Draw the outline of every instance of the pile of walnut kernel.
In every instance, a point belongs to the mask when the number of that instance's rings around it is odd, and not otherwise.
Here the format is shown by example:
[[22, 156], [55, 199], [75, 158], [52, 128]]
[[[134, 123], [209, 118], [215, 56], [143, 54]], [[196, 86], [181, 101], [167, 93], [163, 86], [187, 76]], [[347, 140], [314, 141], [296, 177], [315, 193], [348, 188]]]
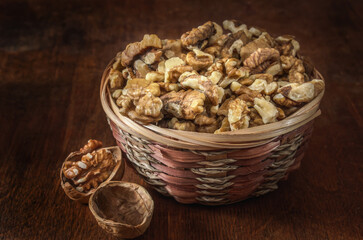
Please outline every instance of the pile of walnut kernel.
[[313, 78], [313, 68], [297, 57], [300, 45], [292, 36], [280, 36], [276, 38], [271, 37], [266, 31], [252, 27], [248, 29], [246, 25], [235, 21], [225, 20], [222, 27], [216, 23], [210, 21], [183, 34], [180, 39], [172, 40], [162, 40], [153, 34], [144, 36], [142, 41], [129, 44], [124, 51], [118, 54], [109, 74], [109, 82], [111, 91], [121, 114], [126, 116], [141, 124], [147, 124], [154, 123], [159, 126], [179, 130], [218, 133], [246, 128], [274, 122], [281, 120], [295, 112], [298, 108], [314, 99], [324, 88], [323, 80]]

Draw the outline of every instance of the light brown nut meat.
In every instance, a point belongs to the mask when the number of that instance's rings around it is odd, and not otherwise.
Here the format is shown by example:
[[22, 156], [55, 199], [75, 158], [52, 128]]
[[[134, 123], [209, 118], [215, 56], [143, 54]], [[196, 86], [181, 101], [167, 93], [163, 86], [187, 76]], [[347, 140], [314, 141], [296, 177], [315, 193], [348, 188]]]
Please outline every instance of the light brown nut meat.
[[117, 99], [122, 95], [122, 89], [119, 89], [115, 90], [112, 94], [112, 98]]
[[213, 82], [204, 76], [195, 74], [192, 74], [188, 76], [186, 78], [180, 79], [180, 83], [183, 87], [187, 87], [198, 90], [202, 91], [207, 97], [212, 104], [213, 105], [215, 105], [220, 104], [224, 95], [224, 89], [212, 83]]
[[288, 80], [287, 79], [287, 78], [284, 80], [282, 80], [282, 79], [277, 81], [276, 83], [278, 84], [278, 88], [280, 88], [289, 84], [291, 83], [285, 80]]
[[253, 80], [252, 79], [247, 77], [248, 78], [243, 78], [238, 81], [239, 84], [246, 86], [249, 86], [255, 81]]
[[136, 77], [131, 67], [127, 67], [122, 71], [122, 75], [125, 80], [129, 80], [134, 78]]
[[207, 113], [208, 113], [212, 116], [215, 116], [217, 113], [219, 109], [219, 105], [209, 105], [207, 109], [206, 107]]
[[225, 71], [227, 75], [223, 80], [219, 81], [218, 85], [223, 88], [229, 87], [228, 86], [232, 83], [237, 81], [241, 78], [244, 78], [249, 76], [249, 69], [244, 67], [242, 67], [238, 68], [239, 64], [239, 63], [238, 59], [232, 58], [227, 58], [229, 59], [224, 59], [225, 61], [224, 63]]
[[236, 92], [240, 87], [241, 89], [242, 84], [241, 84], [238, 82], [232, 82], [230, 86], [230, 88], [232, 92]]
[[168, 113], [176, 117], [189, 120], [193, 120], [196, 116], [204, 111], [204, 107], [205, 95], [195, 90], [189, 90], [187, 91], [181, 90], [177, 92], [172, 91], [160, 97], [163, 102], [163, 110]]
[[276, 38], [275, 41], [276, 41], [278, 45], [277, 48], [280, 51], [281, 55], [286, 55], [296, 56], [297, 53], [300, 49], [300, 45], [298, 41], [296, 41], [294, 36], [288, 35], [284, 35]]
[[231, 84], [237, 81], [238, 79], [226, 77], [225, 78], [221, 80], [218, 84], [218, 86], [222, 88], [226, 88]]
[[139, 99], [135, 105], [136, 106], [135, 111], [140, 115], [150, 116], [155, 118], [159, 118], [161, 115], [161, 110], [163, 105], [161, 99], [155, 96], [149, 92]]
[[239, 67], [240, 61], [238, 59], [234, 58], [225, 58], [224, 60], [224, 64], [225, 70], [227, 75], [229, 75], [231, 71]]
[[226, 40], [220, 55], [224, 58], [226, 57], [228, 58], [232, 57], [239, 58], [240, 51], [243, 46], [247, 44], [250, 40], [243, 31], [239, 31], [232, 34], [229, 34], [227, 39]]
[[[284, 96], [294, 101], [302, 103], [307, 102], [309, 102], [315, 98], [317, 94], [321, 92], [324, 87], [324, 85], [320, 85], [321, 82], [311, 81], [312, 82], [308, 82], [300, 84], [296, 83], [292, 83], [280, 88], [277, 92], [282, 94]], [[315, 89], [315, 85], [319, 88], [320, 88], [317, 92]]]
[[179, 121], [177, 118], [173, 117], [168, 123], [168, 128], [175, 129], [175, 130], [190, 131], [196, 131], [196, 127], [194, 123], [190, 121]]
[[110, 88], [112, 89], [119, 88], [123, 87], [125, 81], [123, 77], [121, 72], [117, 70], [113, 69], [111, 69], [109, 74], [110, 84]]
[[253, 108], [250, 108], [250, 123], [249, 121], [250, 127], [251, 127], [263, 125], [264, 123], [261, 117], [255, 108], [251, 107]]
[[211, 45], [212, 45], [216, 44], [219, 39], [222, 35], [223, 34], [223, 30], [221, 26], [218, 24], [214, 22], [213, 23], [215, 31], [215, 34], [210, 37], [209, 40], [208, 44]]
[[102, 147], [102, 142], [94, 139], [90, 139], [90, 141], [89, 139], [86, 145], [85, 145], [79, 150], [81, 154], [85, 154], [90, 153], [96, 149]]
[[[254, 52], [243, 62], [244, 66], [245, 66], [251, 69], [254, 73], [258, 73], [262, 72], [273, 62], [277, 61], [279, 58], [279, 53], [276, 49], [270, 48], [259, 48]], [[266, 65], [264, 64], [269, 63]]]
[[294, 63], [289, 71], [289, 75], [288, 76], [289, 82], [294, 83], [304, 83], [304, 77], [305, 69], [303, 63], [300, 59], [296, 59]]
[[298, 58], [296, 58], [292, 56], [286, 56], [282, 55], [281, 57], [280, 55], [280, 59], [282, 67], [285, 72], [288, 72], [294, 64], [297, 59]]
[[175, 92], [179, 91], [180, 88], [178, 84], [174, 83], [168, 83], [162, 82], [158, 82], [159, 85], [161, 90], [164, 92], [164, 95], [166, 92], [175, 91]]
[[249, 112], [248, 106], [247, 106], [246, 102], [238, 98], [233, 100], [229, 103], [228, 110], [228, 120], [230, 124], [230, 127], [232, 131], [240, 129], [248, 128], [249, 127], [249, 123], [250, 117], [248, 116]]
[[134, 78], [129, 80], [128, 79], [126, 86], [125, 85], [124, 89], [137, 88], [144, 88], [148, 86], [149, 84], [150, 86], [151, 81], [147, 80], [143, 78]]
[[209, 66], [213, 64], [214, 57], [213, 56], [209, 54], [204, 52], [197, 49], [193, 49], [193, 51], [188, 52], [188, 54], [186, 56], [186, 61], [188, 65], [192, 66], [194, 70], [198, 71], [202, 69], [208, 68]]
[[116, 103], [119, 108], [119, 112], [124, 115], [126, 115], [127, 111], [134, 107], [132, 100], [129, 96], [121, 95], [121, 97], [120, 95], [116, 101]]
[[247, 36], [245, 37], [251, 38], [252, 36], [252, 35], [248, 30], [246, 25], [239, 22], [235, 20], [227, 20], [223, 21], [223, 28], [232, 32], [233, 33], [241, 32], [241, 31]]
[[225, 100], [219, 108], [217, 112], [217, 115], [227, 116], [226, 117], [228, 116], [229, 103], [236, 98], [235, 97], [233, 94], [231, 97]]
[[217, 121], [214, 121], [212, 124], [208, 125], [206, 125], [198, 126], [197, 129], [198, 132], [209, 133], [213, 133], [218, 129], [219, 125]]
[[160, 86], [158, 83], [150, 83], [150, 85], [148, 85], [145, 89], [146, 92], [150, 92], [153, 96], [158, 97], [159, 97], [161, 93]]
[[164, 39], [166, 40], [162, 40], [162, 46], [163, 44], [162, 50], [166, 58], [179, 57], [181, 56], [182, 52], [182, 47], [180, 39], [174, 40]]
[[268, 33], [264, 32], [256, 39], [250, 42], [241, 48], [240, 55], [242, 61], [244, 61], [246, 59], [254, 52], [259, 48], [267, 48], [274, 47], [274, 41], [273, 39]]
[[194, 121], [195, 124], [200, 126], [209, 125], [210, 125], [216, 122], [216, 119], [214, 117], [210, 117], [206, 114], [201, 114], [197, 115]]
[[160, 73], [156, 71], [150, 71], [152, 72], [148, 72], [145, 77], [146, 80], [152, 82], [163, 82], [164, 80], [164, 74], [162, 73]]
[[240, 79], [244, 79], [248, 77], [249, 77], [250, 73], [250, 69], [246, 67], [239, 67], [241, 68], [236, 68], [229, 72], [228, 77], [231, 78], [239, 80]]
[[109, 177], [116, 163], [111, 152], [105, 149], [100, 149], [83, 155], [80, 161], [74, 162], [65, 162], [64, 168], [62, 169], [65, 177], [71, 180], [76, 187], [76, 190], [82, 192], [88, 192], [92, 188], [97, 188], [100, 183], [101, 183]]
[[185, 33], [181, 36], [181, 40], [182, 46], [187, 47], [192, 45], [196, 45], [199, 43], [215, 34], [216, 30], [215, 31], [214, 25], [210, 20], [202, 25], [196, 28], [194, 28], [190, 31]]
[[257, 92], [263, 93], [266, 95], [270, 95], [274, 93], [277, 89], [277, 87], [278, 87], [276, 82], [267, 83], [267, 81], [263, 79], [257, 79], [247, 88], [250, 88], [252, 90], [259, 91]]
[[162, 46], [161, 41], [156, 34], [150, 34], [152, 35], [145, 34], [143, 40], [139, 42], [135, 42], [127, 45], [125, 50], [122, 52], [121, 57], [121, 64], [124, 66], [130, 66], [136, 57], [137, 56], [144, 53], [146, 51], [151, 48], [161, 48]]
[[283, 70], [280, 62], [279, 61], [271, 63], [269, 67], [266, 68], [265, 73], [268, 74], [273, 75], [271, 76], [279, 75], [283, 74]]
[[146, 74], [150, 72], [151, 70], [146, 63], [145, 64], [142, 60], [138, 59], [140, 60], [136, 60], [133, 65], [136, 72], [136, 77], [139, 78], [145, 78]]
[[[213, 84], [217, 84], [223, 77], [224, 76], [222, 72], [217, 71], [213, 71], [213, 73], [212, 71], [208, 77], [212, 82]], [[206, 76], [208, 75], [206, 74], [205, 74]]]
[[254, 107], [257, 111], [261, 117], [264, 124], [275, 122], [279, 114], [277, 109], [275, 105], [272, 103], [262, 98], [255, 98], [254, 101]]
[[160, 73], [165, 74], [165, 62], [167, 61], [163, 60], [159, 62], [157, 67], [156, 71]]
[[123, 67], [121, 63], [121, 56], [122, 52], [119, 52], [116, 54], [115, 61], [112, 65], [112, 69], [120, 71], [124, 70], [123, 69]]
[[270, 83], [274, 81], [273, 78], [274, 77], [270, 74], [264, 73], [260, 74], [256, 74], [249, 76], [250, 79], [254, 81], [254, 80], [259, 79], [261, 79], [266, 80], [267, 83]]
[[219, 72], [223, 74], [224, 70], [224, 61], [220, 60], [216, 60], [208, 69], [205, 75], [208, 77], [212, 74], [212, 72], [218, 71]]
[[289, 99], [280, 93], [276, 94], [273, 98], [273, 101], [279, 105], [282, 106], [289, 108], [298, 106], [302, 103], [299, 103], [290, 99]]
[[131, 119], [140, 124], [146, 125], [151, 123], [155, 123], [159, 121], [163, 118], [163, 114], [161, 114], [157, 117], [156, 118], [151, 116], [143, 115], [142, 115], [138, 113], [134, 110], [131, 110], [127, 112], [127, 116]]
[[216, 134], [224, 132], [231, 131], [229, 122], [228, 121], [228, 117], [226, 117], [222, 120], [220, 128], [215, 131], [214, 133]]
[[185, 63], [181, 58], [177, 57], [173, 57], [165, 61], [165, 77], [164, 81], [167, 82], [177, 82], [178, 76], [177, 78], [178, 74], [180, 77], [180, 72], [186, 71], [188, 69], [192, 69], [189, 65], [188, 67], [184, 67], [185, 65]]
[[165, 78], [167, 84], [168, 83], [174, 83], [178, 82], [178, 80], [183, 73], [189, 72], [193, 71], [193, 67], [188, 65], [184, 65], [186, 66], [176, 66], [172, 68], [168, 71], [167, 78]]
[[278, 113], [277, 119], [280, 120], [284, 119], [285, 117], [286, 119], [286, 115], [282, 108], [277, 107]]
[[204, 52], [209, 54], [215, 57], [215, 58], [219, 58], [220, 56], [221, 51], [222, 47], [217, 45], [213, 45], [213, 46], [208, 47], [204, 49]]
[[236, 90], [235, 94], [237, 95], [246, 94], [254, 99], [254, 98], [258, 97], [256, 98], [262, 97], [261, 93], [260, 93], [257, 91], [251, 89], [247, 87], [242, 85], [238, 90]]
[[293, 83], [289, 84], [281, 88], [279, 88], [277, 92], [282, 94], [283, 96], [288, 98], [296, 102], [300, 102], [301, 103], [306, 102], [310, 102], [314, 97], [315, 90], [314, 89], [314, 84], [313, 84], [309, 82], [303, 84]]
[[257, 27], [251, 27], [249, 30], [249, 31], [252, 35], [252, 37], [256, 37], [257, 39], [263, 32], [267, 32], [266, 31]]
[[150, 65], [160, 61], [163, 53], [162, 50], [157, 49], [153, 49], [151, 50], [141, 57], [141, 60], [146, 64]]

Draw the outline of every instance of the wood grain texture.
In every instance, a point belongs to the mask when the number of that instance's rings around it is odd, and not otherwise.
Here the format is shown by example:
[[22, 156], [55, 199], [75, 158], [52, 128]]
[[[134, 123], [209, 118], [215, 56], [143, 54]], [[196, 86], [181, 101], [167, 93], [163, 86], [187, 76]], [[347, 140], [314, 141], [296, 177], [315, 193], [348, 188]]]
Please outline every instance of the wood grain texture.
[[150, 227], [140, 239], [363, 239], [363, 163], [362, 78], [363, 74], [362, 19], [363, 6], [360, 0], [302, 1], [294, 2], [286, 0], [270, 1], [184, 1], [180, 0], [114, 1], [75, 1], [5, 0], [0, 2], [0, 226], [0, 239], [115, 239], [98, 227], [87, 206], [75, 203], [68, 199], [62, 190], [58, 177], [59, 168], [68, 153], [78, 148], [90, 138], [101, 139], [106, 146], [115, 144], [99, 101], [99, 83], [102, 72], [109, 60], [129, 42], [140, 40], [144, 33], [156, 33], [162, 38], [176, 38], [186, 31], [210, 19], [220, 23], [225, 19], [238, 19], [248, 24], [262, 27], [273, 33], [295, 35], [301, 44], [303, 54], [310, 57], [327, 81], [326, 93], [321, 106], [323, 113], [315, 123], [315, 130], [307, 153], [299, 170], [291, 174], [288, 181], [280, 183], [278, 190], [267, 195], [228, 206], [212, 207], [179, 204], [172, 199], [163, 197], [145, 184], [131, 168], [127, 167], [123, 180], [137, 183], [147, 187], [155, 202], [155, 211]]

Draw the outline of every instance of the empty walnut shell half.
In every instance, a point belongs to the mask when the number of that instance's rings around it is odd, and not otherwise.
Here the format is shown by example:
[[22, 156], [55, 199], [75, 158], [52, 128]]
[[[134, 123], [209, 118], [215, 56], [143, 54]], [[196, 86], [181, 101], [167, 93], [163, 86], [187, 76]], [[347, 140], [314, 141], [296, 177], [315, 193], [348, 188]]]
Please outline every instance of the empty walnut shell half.
[[103, 183], [94, 193], [89, 200], [89, 207], [96, 220], [101, 228], [117, 237], [124, 238], [135, 238], [143, 234], [148, 227], [152, 218], [154, 207], [154, 203], [151, 197], [144, 187], [134, 183], [118, 181], [110, 181], [112, 182]]
[[[87, 204], [90, 197], [96, 190], [98, 185], [108, 182], [112, 180], [121, 180], [124, 173], [125, 164], [122, 158], [122, 154], [120, 148], [117, 146], [111, 146], [113, 147], [99, 148], [94, 151], [105, 150], [108, 154], [109, 152], [112, 154], [112, 158], [115, 162], [112, 166], [111, 171], [110, 169], [106, 176], [107, 178], [101, 182], [97, 183], [96, 181], [97, 186], [93, 185], [88, 191], [79, 191], [80, 189], [69, 179], [65, 176], [63, 170], [67, 162], [71, 162], [78, 163], [84, 155], [81, 151], [72, 152], [65, 160], [60, 171], [60, 175], [61, 185], [66, 194], [70, 199], [83, 203]], [[91, 166], [90, 172], [91, 171], [97, 172], [97, 167]], [[93, 173], [94, 177], [98, 177], [97, 173]]]

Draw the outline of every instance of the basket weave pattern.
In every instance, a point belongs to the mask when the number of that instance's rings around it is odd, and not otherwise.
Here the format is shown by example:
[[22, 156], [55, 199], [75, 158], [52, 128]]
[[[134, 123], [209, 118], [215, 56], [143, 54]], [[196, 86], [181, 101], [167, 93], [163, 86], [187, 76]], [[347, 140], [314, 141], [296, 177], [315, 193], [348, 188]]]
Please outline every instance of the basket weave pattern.
[[[313, 129], [313, 120], [320, 115], [319, 105], [324, 93], [324, 91], [312, 101], [287, 118], [279, 122], [223, 134], [209, 134], [179, 131], [161, 128], [154, 125], [142, 126], [123, 116], [118, 112], [118, 108], [113, 101], [108, 86], [108, 73], [113, 61], [112, 60], [103, 74], [100, 91], [101, 101], [114, 137], [130, 163], [146, 182], [164, 195], [173, 197], [180, 203], [197, 203], [207, 205], [221, 205], [237, 202], [247, 198], [260, 196], [278, 188], [277, 183], [281, 180], [286, 179], [289, 173], [299, 167]], [[318, 71], [314, 70], [314, 78], [324, 79]]]
[[164, 159], [169, 154], [180, 151], [176, 149], [171, 150], [125, 132], [118, 128], [115, 123], [109, 121], [114, 137], [120, 147], [126, 154], [128, 159], [137, 172], [142, 176], [147, 183], [151, 185], [159, 192], [167, 196], [172, 196], [180, 203], [200, 203], [206, 205], [218, 205], [236, 202], [251, 197], [263, 195], [278, 188], [277, 183], [288, 176], [289, 172], [298, 168], [312, 131], [312, 122], [291, 132], [268, 144], [252, 149], [247, 149], [223, 151], [203, 151], [183, 150], [192, 157], [194, 155], [195, 162], [187, 163], [175, 161], [171, 158]]

